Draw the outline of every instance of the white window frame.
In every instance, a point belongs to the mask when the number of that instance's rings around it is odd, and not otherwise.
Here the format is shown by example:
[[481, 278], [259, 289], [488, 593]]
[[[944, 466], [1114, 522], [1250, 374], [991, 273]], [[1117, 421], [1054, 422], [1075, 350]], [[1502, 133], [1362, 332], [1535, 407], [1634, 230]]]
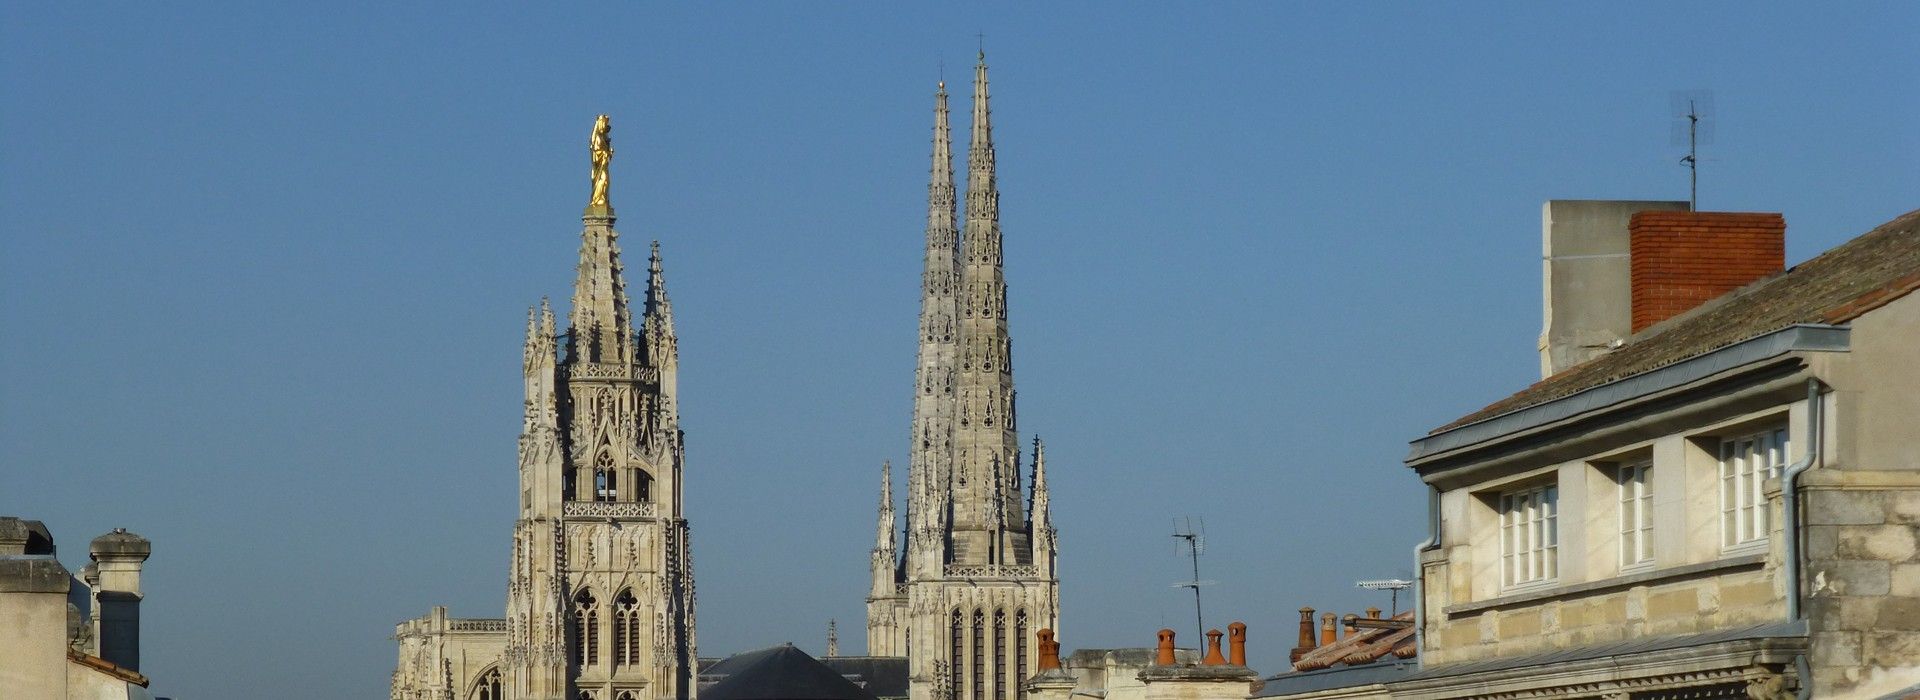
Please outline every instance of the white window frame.
[[1718, 480], [1721, 511], [1721, 546], [1726, 551], [1753, 549], [1764, 546], [1770, 534], [1770, 511], [1763, 487], [1766, 480], [1777, 476], [1786, 464], [1789, 439], [1787, 429], [1781, 427], [1723, 438], [1719, 441], [1718, 458]]
[[1558, 484], [1549, 482], [1500, 492], [1497, 503], [1500, 520], [1500, 536], [1502, 583], [1508, 589], [1533, 587], [1553, 584], [1558, 578]]
[[1622, 572], [1651, 568], [1654, 563], [1651, 467], [1651, 458], [1623, 462], [1617, 465], [1615, 475], [1618, 499], [1619, 566]]

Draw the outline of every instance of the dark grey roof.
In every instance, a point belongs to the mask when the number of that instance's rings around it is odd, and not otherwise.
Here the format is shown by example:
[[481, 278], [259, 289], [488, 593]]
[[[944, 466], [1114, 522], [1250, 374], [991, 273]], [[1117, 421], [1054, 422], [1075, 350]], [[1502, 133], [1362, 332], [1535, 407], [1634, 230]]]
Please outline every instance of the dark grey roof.
[[1344, 666], [1313, 671], [1284, 673], [1266, 678], [1262, 687], [1251, 696], [1256, 698], [1305, 693], [1337, 688], [1344, 688], [1392, 682], [1408, 677], [1418, 670], [1418, 666], [1410, 661], [1392, 663], [1383, 663], [1360, 666]]
[[1544, 403], [1798, 324], [1840, 324], [1913, 291], [1920, 282], [1920, 211], [1910, 212], [1780, 274], [1755, 283], [1642, 331], [1617, 349], [1546, 378], [1510, 396], [1434, 430], [1434, 434]]
[[820, 661], [879, 698], [900, 698], [908, 696], [909, 684], [908, 661], [905, 657], [844, 656], [827, 658]]
[[702, 670], [702, 676], [726, 676], [712, 685], [698, 691], [703, 700], [879, 700], [876, 696], [843, 676], [840, 672], [791, 645], [784, 645], [740, 654], [713, 664]]

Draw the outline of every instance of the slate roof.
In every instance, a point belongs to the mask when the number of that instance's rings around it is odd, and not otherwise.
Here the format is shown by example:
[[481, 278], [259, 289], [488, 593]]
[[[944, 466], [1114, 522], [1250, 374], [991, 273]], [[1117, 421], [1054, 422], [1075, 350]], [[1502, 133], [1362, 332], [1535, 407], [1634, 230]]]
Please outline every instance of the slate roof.
[[698, 691], [703, 700], [879, 700], [876, 696], [848, 679], [834, 669], [789, 644], [740, 654], [715, 663], [702, 670], [702, 676], [725, 675], [723, 679]]
[[839, 656], [819, 660], [826, 665], [876, 696], [882, 698], [903, 698], [909, 695], [908, 661], [906, 657]]
[[1564, 397], [1797, 324], [1842, 324], [1920, 288], [1920, 209], [1901, 216], [1789, 270], [1757, 282], [1640, 332], [1619, 348], [1544, 379], [1508, 397], [1431, 431], [1435, 434]]

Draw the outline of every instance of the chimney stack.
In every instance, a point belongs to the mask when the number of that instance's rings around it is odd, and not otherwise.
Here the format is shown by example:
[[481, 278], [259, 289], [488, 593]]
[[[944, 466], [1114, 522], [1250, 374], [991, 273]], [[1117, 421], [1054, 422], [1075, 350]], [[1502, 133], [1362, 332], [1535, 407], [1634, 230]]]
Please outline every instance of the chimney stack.
[[1314, 626], [1314, 609], [1310, 607], [1304, 607], [1299, 610], [1300, 616], [1297, 646], [1290, 651], [1290, 662], [1298, 662], [1303, 656], [1317, 647]]
[[1321, 637], [1320, 646], [1331, 645], [1337, 641], [1336, 625], [1335, 624], [1336, 614], [1331, 612], [1323, 613], [1322, 620]]
[[1683, 201], [1550, 200], [1542, 208], [1543, 289], [1543, 328], [1539, 343], [1542, 379], [1597, 356], [1631, 334], [1629, 222], [1638, 211], [1687, 211], [1689, 204]]
[[1246, 656], [1247, 624], [1236, 620], [1228, 626], [1228, 637], [1230, 648], [1228, 663], [1237, 666], [1246, 666]]
[[1746, 285], [1778, 273], [1784, 269], [1785, 221], [1779, 213], [1673, 212], [1643, 211], [1635, 214], [1630, 221], [1632, 331], [1636, 333]]
[[139, 606], [143, 597], [140, 580], [144, 561], [150, 556], [151, 546], [148, 540], [123, 528], [117, 528], [110, 532], [94, 539], [90, 546], [90, 557], [98, 568], [97, 608], [95, 612], [99, 633], [96, 641], [100, 657], [123, 668], [138, 672], [140, 663]]

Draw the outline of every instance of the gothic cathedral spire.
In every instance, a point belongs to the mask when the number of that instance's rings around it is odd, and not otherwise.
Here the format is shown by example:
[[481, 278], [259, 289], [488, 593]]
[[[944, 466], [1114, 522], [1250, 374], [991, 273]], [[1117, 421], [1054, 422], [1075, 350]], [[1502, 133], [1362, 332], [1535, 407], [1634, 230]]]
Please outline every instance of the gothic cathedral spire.
[[954, 409], [953, 399], [957, 378], [959, 260], [957, 254], [959, 244], [947, 98], [944, 81], [936, 91], [921, 308], [909, 478], [908, 532], [911, 543], [906, 568], [909, 576], [934, 576], [945, 562], [945, 536], [949, 523]]
[[1002, 263], [994, 148], [991, 129], [987, 69], [983, 53], [975, 72], [961, 275], [958, 405], [955, 419], [951, 559], [958, 564], [1026, 564], [1028, 546], [1019, 483], [1019, 446], [1015, 423], [1011, 346], [1006, 317], [1006, 288]]
[[1058, 630], [1058, 583], [1043, 466], [1036, 459], [1032, 500], [1023, 497], [1011, 362], [986, 64], [982, 54], [974, 80], [964, 231], [956, 230], [956, 202], [945, 84], [937, 91], [909, 468], [905, 552], [897, 561], [892, 554], [890, 475], [882, 474], [882, 500], [868, 602], [868, 654], [908, 657], [910, 700], [1020, 700], [1037, 659], [1031, 634], [1042, 627]]

